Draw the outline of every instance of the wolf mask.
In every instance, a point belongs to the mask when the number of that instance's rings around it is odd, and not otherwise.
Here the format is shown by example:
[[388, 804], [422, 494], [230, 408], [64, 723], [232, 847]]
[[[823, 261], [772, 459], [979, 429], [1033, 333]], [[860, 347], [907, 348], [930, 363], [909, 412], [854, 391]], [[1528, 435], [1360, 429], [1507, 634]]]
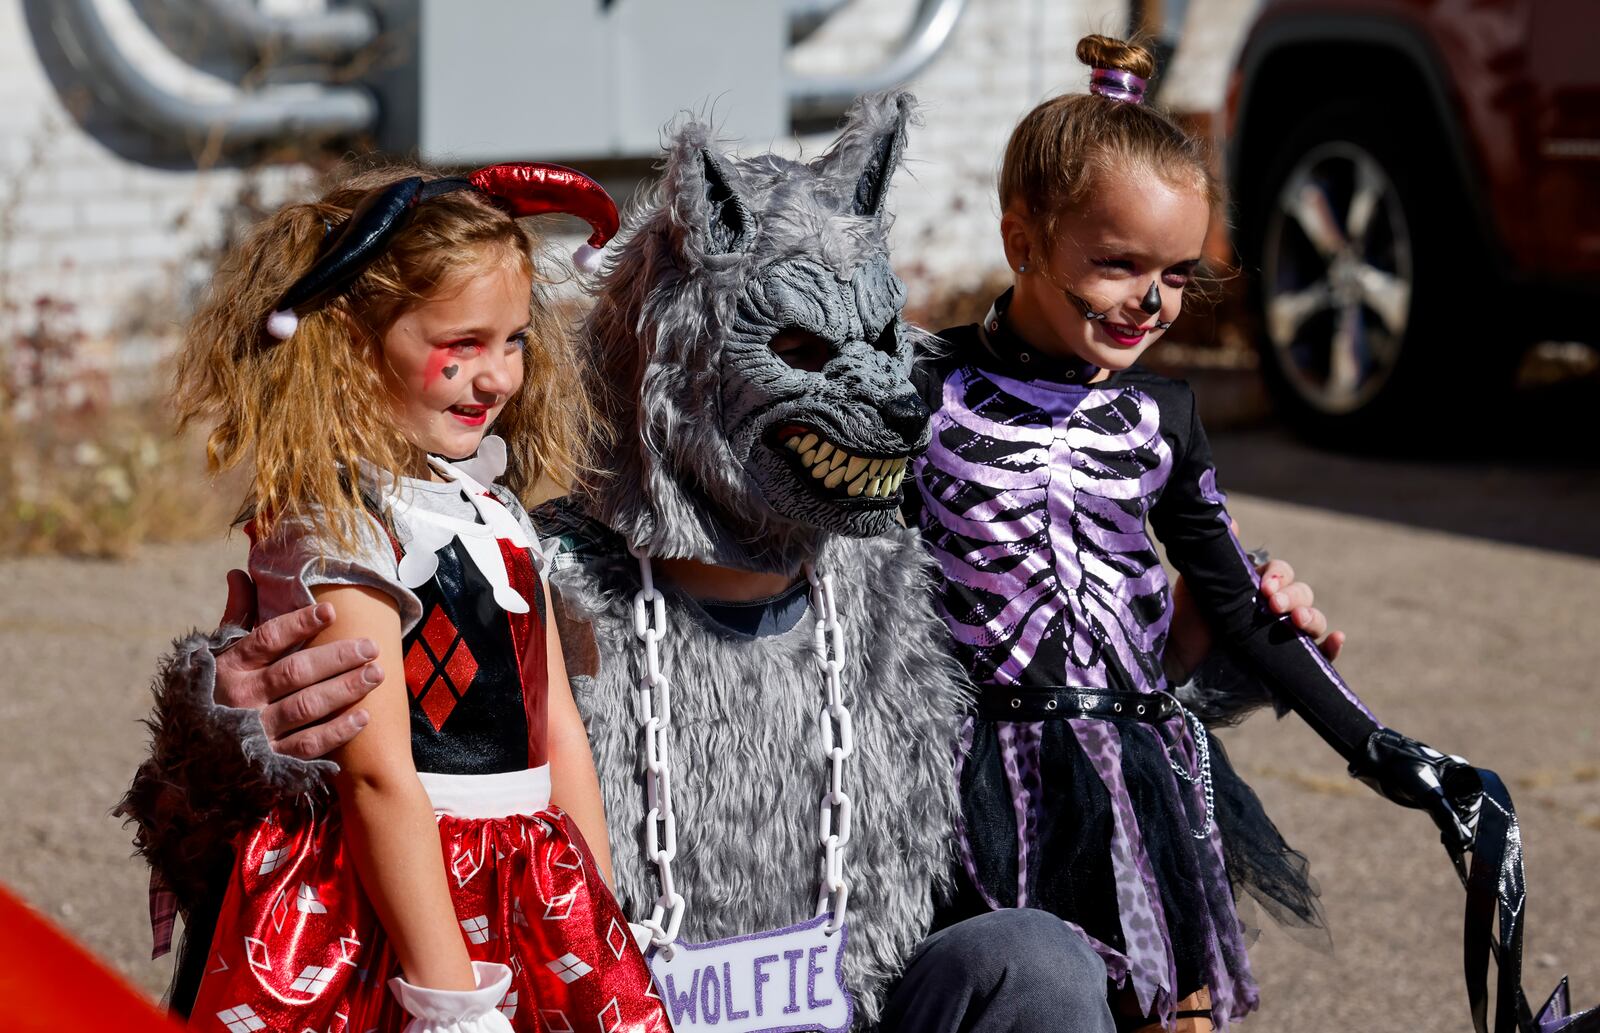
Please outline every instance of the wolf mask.
[[902, 150], [913, 101], [904, 93], [865, 99], [854, 108], [836, 145], [808, 164], [768, 154], [744, 160], [714, 152], [705, 126], [693, 122], [679, 131], [670, 148], [663, 177], [602, 284], [585, 330], [609, 393], [602, 408], [615, 435], [600, 465], [610, 476], [586, 500], [586, 508], [630, 543], [656, 555], [789, 574], [814, 555], [825, 535], [875, 536], [895, 523], [906, 462], [928, 445], [928, 414], [909, 378], [919, 333], [902, 320], [905, 289], [889, 268], [884, 199]]

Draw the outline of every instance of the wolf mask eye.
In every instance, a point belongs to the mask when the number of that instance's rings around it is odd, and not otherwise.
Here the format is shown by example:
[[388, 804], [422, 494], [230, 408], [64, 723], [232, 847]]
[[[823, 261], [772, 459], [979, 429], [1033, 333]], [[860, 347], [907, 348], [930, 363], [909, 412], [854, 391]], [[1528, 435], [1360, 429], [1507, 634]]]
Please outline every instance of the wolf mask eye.
[[888, 354], [892, 354], [896, 351], [897, 343], [897, 320], [890, 320], [884, 327], [874, 342], [874, 346], [878, 351]]
[[833, 344], [825, 338], [811, 331], [795, 326], [789, 326], [782, 329], [769, 340], [769, 346], [775, 355], [792, 368], [819, 373], [833, 354]]

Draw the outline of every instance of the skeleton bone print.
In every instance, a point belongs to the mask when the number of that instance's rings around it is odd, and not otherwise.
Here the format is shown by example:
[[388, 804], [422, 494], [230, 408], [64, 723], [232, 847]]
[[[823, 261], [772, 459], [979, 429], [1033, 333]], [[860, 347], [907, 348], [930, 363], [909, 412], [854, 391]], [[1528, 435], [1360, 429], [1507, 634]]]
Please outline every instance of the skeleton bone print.
[[1038, 381], [1024, 381], [966, 366], [947, 375], [929, 450], [918, 462], [917, 482], [925, 508], [924, 533], [946, 576], [939, 604], [978, 684], [1073, 686], [1149, 691], [1164, 687], [1161, 659], [1170, 618], [1168, 581], [1145, 527], [1146, 513], [1164, 488], [1172, 467], [1172, 450], [1160, 432], [1160, 411], [1154, 399], [1132, 388], [1087, 389]]

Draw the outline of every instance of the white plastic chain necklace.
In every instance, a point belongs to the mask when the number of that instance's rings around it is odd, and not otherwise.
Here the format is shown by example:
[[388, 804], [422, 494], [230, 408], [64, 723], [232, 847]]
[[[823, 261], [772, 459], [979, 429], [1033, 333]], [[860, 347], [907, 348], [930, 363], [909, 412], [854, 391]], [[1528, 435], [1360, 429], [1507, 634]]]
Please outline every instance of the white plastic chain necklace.
[[[677, 852], [677, 827], [672, 805], [669, 736], [671, 724], [671, 677], [661, 669], [659, 645], [668, 632], [664, 596], [654, 584], [652, 564], [646, 551], [630, 548], [639, 564], [641, 586], [633, 601], [634, 632], [644, 645], [645, 671], [636, 694], [636, 714], [644, 733], [648, 811], [645, 818], [646, 853], [656, 866], [661, 890], [650, 917], [641, 923], [650, 931], [652, 944], [670, 955], [681, 928], [687, 902], [673, 881], [672, 864]], [[813, 650], [824, 677], [826, 700], [817, 715], [822, 751], [829, 764], [829, 782], [819, 804], [819, 835], [823, 864], [816, 915], [832, 914], [825, 928], [830, 935], [843, 927], [850, 890], [842, 869], [851, 826], [851, 799], [844, 787], [845, 762], [854, 751], [851, 715], [843, 700], [840, 675], [844, 664], [842, 627], [835, 605], [831, 575], [819, 575], [809, 563], [805, 567], [815, 621]]]

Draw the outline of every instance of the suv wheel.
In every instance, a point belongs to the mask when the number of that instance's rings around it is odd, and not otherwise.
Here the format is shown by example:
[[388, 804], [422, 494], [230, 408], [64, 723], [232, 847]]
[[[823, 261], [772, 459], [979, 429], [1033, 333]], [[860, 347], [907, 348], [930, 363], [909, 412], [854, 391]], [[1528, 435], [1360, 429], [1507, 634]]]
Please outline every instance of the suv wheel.
[[1394, 184], [1376, 158], [1359, 144], [1341, 141], [1316, 145], [1293, 164], [1268, 213], [1262, 243], [1261, 309], [1265, 342], [1275, 374], [1292, 390], [1296, 403], [1319, 415], [1339, 416], [1360, 411], [1380, 394], [1395, 370], [1410, 319], [1414, 287], [1411, 234]]
[[1285, 418], [1299, 431], [1317, 441], [1347, 445], [1371, 443], [1423, 408], [1436, 409], [1453, 402], [1452, 379], [1470, 369], [1482, 380], [1486, 370], [1479, 358], [1496, 344], [1492, 327], [1468, 328], [1463, 317], [1470, 305], [1453, 279], [1479, 267], [1454, 186], [1459, 181], [1443, 149], [1416, 137], [1402, 139], [1398, 125], [1420, 124], [1370, 104], [1349, 104], [1313, 111], [1269, 156], [1239, 240], [1247, 262], [1260, 268], [1251, 290], [1261, 329], [1258, 340], [1265, 380]]

